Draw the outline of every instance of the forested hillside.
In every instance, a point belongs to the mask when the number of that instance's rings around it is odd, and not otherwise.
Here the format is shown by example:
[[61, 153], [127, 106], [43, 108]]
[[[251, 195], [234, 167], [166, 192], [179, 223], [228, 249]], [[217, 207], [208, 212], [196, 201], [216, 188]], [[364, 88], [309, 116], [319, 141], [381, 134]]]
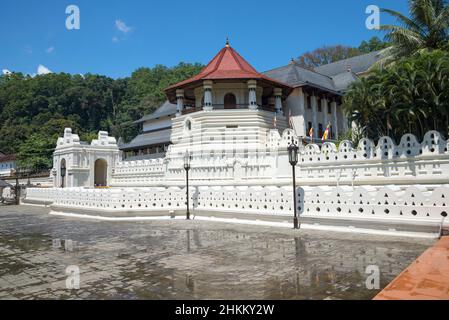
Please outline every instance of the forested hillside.
[[70, 127], [79, 134], [82, 140], [89, 141], [97, 135], [98, 130], [106, 130], [117, 138], [121, 137], [126, 141], [134, 136], [139, 128], [131, 123], [145, 114], [150, 113], [165, 100], [163, 89], [171, 84], [181, 81], [198, 73], [202, 65], [181, 63], [172, 68], [159, 65], [152, 68], [140, 68], [133, 73], [131, 77], [117, 80], [99, 75], [87, 74], [83, 76], [66, 74], [66, 73], [42, 75], [34, 77], [17, 73], [0, 77], [0, 151], [9, 154], [17, 154], [22, 164], [36, 168], [51, 167], [51, 156], [57, 137], [63, 133], [64, 127]]

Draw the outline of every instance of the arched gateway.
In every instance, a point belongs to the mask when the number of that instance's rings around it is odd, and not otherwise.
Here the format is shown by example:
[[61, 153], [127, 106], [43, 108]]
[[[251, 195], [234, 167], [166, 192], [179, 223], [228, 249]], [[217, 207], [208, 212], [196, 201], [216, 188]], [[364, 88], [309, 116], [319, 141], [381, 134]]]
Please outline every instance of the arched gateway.
[[97, 159], [95, 162], [95, 166], [94, 170], [95, 170], [94, 176], [95, 178], [94, 183], [95, 187], [103, 187], [107, 186], [107, 164], [106, 160], [102, 159]]

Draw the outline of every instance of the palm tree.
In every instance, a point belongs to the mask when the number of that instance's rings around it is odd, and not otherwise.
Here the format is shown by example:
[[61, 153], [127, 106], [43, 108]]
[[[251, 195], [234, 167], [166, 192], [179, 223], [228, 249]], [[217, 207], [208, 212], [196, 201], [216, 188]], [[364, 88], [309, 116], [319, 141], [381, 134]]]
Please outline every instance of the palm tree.
[[354, 122], [363, 133], [363, 135], [375, 140], [382, 135], [387, 135], [399, 140], [404, 133], [412, 133], [421, 138], [428, 130], [436, 130], [447, 136], [449, 130], [449, 54], [441, 50], [428, 51], [424, 50], [411, 57], [400, 60], [389, 68], [382, 70], [374, 70], [368, 77], [360, 79], [351, 86], [344, 98], [343, 106], [349, 120]]
[[447, 0], [409, 0], [410, 18], [398, 12], [388, 9], [382, 9], [381, 11], [389, 14], [397, 19], [400, 24], [399, 26], [391, 25], [385, 25], [381, 26], [381, 30], [386, 31], [385, 40], [393, 44], [390, 48], [385, 49], [387, 61], [395, 60], [400, 57], [409, 56], [422, 49], [430, 49], [430, 50], [443, 48], [448, 46], [449, 36], [449, 6]]

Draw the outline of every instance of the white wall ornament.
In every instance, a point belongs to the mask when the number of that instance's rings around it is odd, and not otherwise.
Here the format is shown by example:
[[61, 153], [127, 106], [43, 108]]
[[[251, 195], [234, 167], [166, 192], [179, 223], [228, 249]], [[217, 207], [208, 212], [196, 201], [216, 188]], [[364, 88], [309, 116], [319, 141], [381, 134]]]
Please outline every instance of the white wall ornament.
[[[300, 146], [297, 169], [298, 203], [292, 204], [291, 177], [291, 167], [288, 161], [287, 148], [290, 143], [300, 141], [291, 128], [281, 132], [266, 125], [262, 131], [240, 127], [226, 128], [226, 122], [216, 118], [213, 128], [208, 128], [198, 119], [191, 121], [191, 130], [196, 139], [175, 139], [164, 158], [150, 160], [120, 161], [115, 139], [102, 132], [90, 145], [82, 144], [77, 136], [67, 128], [63, 137], [58, 139], [54, 160], [55, 184], [53, 189], [28, 189], [27, 200], [35, 202], [52, 202], [54, 207], [93, 210], [100, 212], [155, 212], [175, 210], [183, 210], [185, 205], [185, 183], [184, 156], [187, 149], [192, 155], [190, 176], [191, 198], [196, 212], [220, 212], [238, 216], [244, 214], [274, 217], [292, 217], [293, 206], [296, 205], [302, 217], [375, 221], [400, 221], [413, 224], [439, 224], [447, 217], [449, 202], [449, 162], [448, 143], [438, 132], [432, 131], [426, 134], [420, 143], [415, 136], [408, 134], [403, 136], [397, 146], [390, 137], [381, 137], [376, 146], [370, 139], [362, 139], [355, 149], [349, 141], [344, 141], [337, 147], [333, 142]], [[106, 160], [108, 169], [108, 189], [94, 189], [95, 163], [99, 158]], [[65, 188], [61, 188], [60, 166], [63, 158], [66, 162], [67, 170], [70, 174]], [[181, 116], [176, 118], [178, 128], [186, 129], [186, 119]], [[246, 110], [241, 115], [250, 116]], [[257, 113], [252, 112], [251, 117], [256, 117]]]

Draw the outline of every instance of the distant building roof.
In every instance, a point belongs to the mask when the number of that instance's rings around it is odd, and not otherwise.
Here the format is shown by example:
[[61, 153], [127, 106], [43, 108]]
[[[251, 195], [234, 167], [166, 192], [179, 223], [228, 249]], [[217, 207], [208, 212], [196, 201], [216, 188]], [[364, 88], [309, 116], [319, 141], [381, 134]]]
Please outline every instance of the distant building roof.
[[264, 72], [264, 74], [279, 81], [283, 82], [293, 87], [298, 87], [306, 85], [319, 88], [340, 94], [347, 90], [350, 84], [358, 79], [358, 75], [368, 71], [371, 67], [383, 57], [382, 51], [377, 51], [371, 53], [339, 61], [329, 64], [314, 68], [313, 70], [302, 67], [293, 60], [288, 65]]
[[2, 155], [4, 154], [0, 155], [0, 162], [7, 162], [14, 161], [16, 160], [16, 156], [14, 155]]
[[152, 114], [146, 115], [140, 119], [134, 122], [135, 123], [137, 124], [152, 120], [154, 120], [163, 117], [173, 116], [175, 115], [177, 111], [177, 105], [170, 103], [168, 100], [154, 112]]
[[2, 180], [0, 180], [0, 188], [3, 188], [12, 187], [12, 185]]
[[376, 51], [370, 53], [346, 59], [338, 61], [325, 65], [320, 66], [313, 69], [317, 72], [330, 76], [334, 76], [348, 71], [348, 70], [356, 74], [364, 73], [366, 71], [383, 57], [382, 51]]
[[147, 133], [143, 133], [134, 138], [130, 143], [119, 146], [120, 150], [130, 150], [138, 148], [147, 147], [151, 146], [170, 142], [171, 133], [171, 129], [166, 129], [164, 130], [156, 131]]
[[309, 85], [316, 86], [323, 89], [331, 91], [337, 91], [333, 80], [330, 76], [324, 75], [314, 71], [302, 67], [298, 65], [295, 61], [291, 61], [288, 65], [271, 70], [264, 73], [268, 76], [275, 79], [288, 84], [293, 87], [297, 87], [305, 85]]
[[340, 92], [343, 92], [347, 90], [350, 84], [351, 84], [358, 79], [358, 76], [352, 72], [344, 72], [333, 77], [334, 85], [335, 89]]

